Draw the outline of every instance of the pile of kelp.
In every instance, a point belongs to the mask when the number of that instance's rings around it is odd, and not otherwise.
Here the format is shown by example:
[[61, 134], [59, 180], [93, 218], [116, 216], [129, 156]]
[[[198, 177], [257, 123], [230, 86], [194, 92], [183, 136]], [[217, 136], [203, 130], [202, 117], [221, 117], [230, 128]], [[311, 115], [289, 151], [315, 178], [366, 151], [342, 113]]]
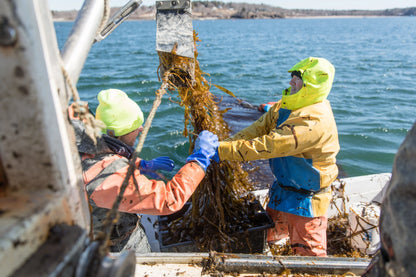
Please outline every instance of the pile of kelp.
[[[241, 163], [225, 161], [218, 163], [213, 161], [208, 168], [204, 179], [192, 197], [190, 208], [185, 212], [183, 216], [169, 223], [168, 229], [170, 242], [194, 241], [199, 250], [204, 251], [214, 250], [219, 251], [228, 251], [237, 244], [247, 242], [241, 241], [241, 237], [235, 237], [236, 232], [243, 232], [253, 225], [250, 219], [254, 212], [251, 199], [246, 193], [253, 189], [248, 179], [248, 173], [243, 168]], [[209, 75], [201, 71], [197, 58], [198, 54], [195, 50], [195, 59], [177, 56], [173, 51], [170, 53], [158, 52], [160, 63], [158, 72], [161, 79], [168, 74], [170, 91], [177, 91], [178, 96], [173, 97], [180, 106], [184, 108], [184, 128], [183, 135], [189, 137], [191, 152], [197, 135], [205, 129], [217, 135], [220, 141], [229, 136], [230, 130], [223, 118], [225, 111], [218, 108], [219, 99], [210, 92], [211, 84], [205, 77]], [[194, 31], [194, 41], [196, 50], [197, 35]], [[224, 91], [229, 93], [226, 89], [216, 86]]]

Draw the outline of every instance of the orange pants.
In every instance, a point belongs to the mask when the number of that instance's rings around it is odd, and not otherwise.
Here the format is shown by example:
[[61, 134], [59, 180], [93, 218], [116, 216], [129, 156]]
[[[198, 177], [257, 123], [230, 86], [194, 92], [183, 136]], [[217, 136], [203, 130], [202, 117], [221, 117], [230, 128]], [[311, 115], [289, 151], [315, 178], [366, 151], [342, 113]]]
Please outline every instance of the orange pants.
[[327, 217], [325, 216], [310, 218], [287, 213], [285, 212], [274, 210], [268, 207], [265, 209], [275, 224], [275, 227], [268, 229], [267, 238], [268, 243], [273, 243], [281, 239], [289, 237], [290, 241], [291, 247], [295, 255], [308, 256], [320, 256], [324, 257], [327, 256], [326, 250], [327, 248], [327, 239], [326, 235], [327, 223]]

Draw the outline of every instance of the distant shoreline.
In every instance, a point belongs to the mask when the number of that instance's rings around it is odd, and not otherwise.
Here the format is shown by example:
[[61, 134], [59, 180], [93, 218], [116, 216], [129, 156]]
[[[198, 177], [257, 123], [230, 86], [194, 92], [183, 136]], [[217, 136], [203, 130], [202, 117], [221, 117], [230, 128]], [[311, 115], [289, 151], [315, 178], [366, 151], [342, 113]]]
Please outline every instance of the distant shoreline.
[[[297, 16], [281, 18], [260, 18], [261, 19], [274, 19], [278, 20], [287, 19], [336, 19], [361, 18], [374, 18], [395, 17], [402, 17], [400, 16], [370, 16], [358, 15], [356, 16], [350, 15], [348, 16]], [[207, 18], [194, 18], [193, 20], [197, 21], [214, 20], [238, 20], [233, 18], [227, 19], [218, 18], [214, 17], [208, 18], [210, 17], [205, 17]], [[53, 22], [72, 22], [76, 19], [72, 19], [53, 18]], [[155, 21], [155, 19], [128, 19], [130, 20], [125, 20], [128, 21]], [[240, 20], [259, 20], [259, 18], [256, 18], [254, 19], [237, 19]]]
[[[416, 16], [416, 7], [381, 10], [318, 10], [286, 9], [260, 4], [234, 3], [227, 3], [216, 1], [211, 2], [203, 1], [192, 1], [192, 14], [194, 20], [236, 19], [274, 19], [297, 18], [302, 18], [306, 19], [313, 18], [319, 19], [326, 18], [347, 18], [380, 17], [411, 16]], [[155, 20], [156, 10], [154, 6], [140, 6], [135, 12], [131, 14], [128, 20]], [[69, 11], [51, 11], [53, 20], [58, 22], [61, 21], [74, 21], [78, 13], [77, 9]], [[115, 14], [121, 7], [113, 7], [110, 12], [110, 16]]]
[[286, 19], [326, 19], [345, 18], [374, 18], [393, 17], [400, 17], [398, 16], [394, 16], [376, 15], [334, 15], [332, 16], [311, 16], [293, 17], [286, 17]]

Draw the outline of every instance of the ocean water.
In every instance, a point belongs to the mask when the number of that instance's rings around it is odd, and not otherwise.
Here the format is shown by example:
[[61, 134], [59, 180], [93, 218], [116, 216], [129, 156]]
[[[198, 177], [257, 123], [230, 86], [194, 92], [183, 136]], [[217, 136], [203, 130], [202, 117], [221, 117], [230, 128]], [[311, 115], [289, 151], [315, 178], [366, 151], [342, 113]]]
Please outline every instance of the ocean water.
[[[323, 57], [332, 62], [336, 70], [333, 88], [328, 98], [331, 102], [338, 128], [341, 149], [336, 160], [349, 177], [386, 172], [391, 172], [395, 154], [416, 119], [416, 17], [384, 17], [376, 18], [281, 19], [265, 20], [212, 20], [194, 21], [193, 26], [201, 40], [198, 44], [199, 62], [202, 70], [210, 75], [206, 77], [213, 83], [224, 87], [233, 92], [237, 97], [255, 105], [279, 100], [282, 90], [289, 86], [290, 75], [286, 71], [300, 60], [310, 56]], [[82, 100], [88, 101], [94, 111], [97, 105], [96, 95], [101, 89], [116, 88], [126, 91], [141, 107], [146, 116], [150, 112], [156, 91], [161, 84], [157, 77], [158, 58], [155, 48], [156, 21], [127, 21], [122, 24], [105, 40], [93, 45], [77, 85]], [[176, 169], [183, 165], [189, 153], [188, 138], [181, 136], [184, 128], [183, 109], [175, 103], [175, 91], [164, 97], [155, 117], [140, 157], [148, 159], [167, 154], [176, 162]], [[59, 47], [63, 46], [72, 26], [72, 22], [56, 22], [55, 26]], [[239, 129], [253, 122], [242, 116]], [[211, 92], [221, 97], [225, 93], [213, 87]]]

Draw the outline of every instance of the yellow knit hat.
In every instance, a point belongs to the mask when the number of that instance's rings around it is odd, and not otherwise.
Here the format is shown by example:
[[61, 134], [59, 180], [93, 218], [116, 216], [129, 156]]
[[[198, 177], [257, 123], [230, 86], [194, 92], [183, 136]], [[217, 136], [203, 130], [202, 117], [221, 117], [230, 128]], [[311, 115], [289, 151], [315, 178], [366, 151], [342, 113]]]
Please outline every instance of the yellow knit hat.
[[144, 121], [143, 113], [137, 103], [130, 99], [125, 92], [117, 89], [109, 89], [107, 90], [100, 91], [97, 97], [99, 104], [96, 110], [96, 119], [101, 120], [106, 125], [106, 129], [101, 130], [105, 133], [111, 136], [118, 137], [129, 133], [140, 127]]

